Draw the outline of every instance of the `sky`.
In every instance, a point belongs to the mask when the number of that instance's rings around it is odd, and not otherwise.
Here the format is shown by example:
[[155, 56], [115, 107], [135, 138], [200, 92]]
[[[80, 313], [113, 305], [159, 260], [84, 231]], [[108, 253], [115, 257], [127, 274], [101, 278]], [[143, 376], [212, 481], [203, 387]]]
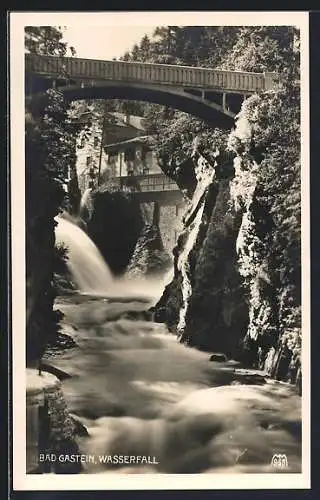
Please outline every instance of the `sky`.
[[105, 59], [120, 58], [126, 51], [130, 51], [135, 43], [139, 43], [145, 33], [151, 36], [157, 26], [177, 25], [181, 26], [222, 25], [260, 25], [262, 21], [266, 25], [296, 24], [295, 21], [300, 24], [305, 13], [301, 12], [250, 12], [188, 11], [137, 11], [133, 12], [127, 11], [119, 12], [115, 11], [83, 12], [44, 12], [14, 13], [16, 29], [21, 29], [21, 25], [38, 26], [50, 25], [66, 27], [64, 37], [68, 44], [75, 47], [78, 57], [93, 59]]
[[135, 43], [139, 43], [146, 33], [150, 38], [157, 26], [138, 26], [134, 25], [128, 26], [78, 26], [67, 26], [64, 32], [64, 40], [76, 49], [78, 57], [94, 59], [102, 59], [109, 60], [115, 57], [118, 58], [124, 55], [125, 51], [130, 51]]

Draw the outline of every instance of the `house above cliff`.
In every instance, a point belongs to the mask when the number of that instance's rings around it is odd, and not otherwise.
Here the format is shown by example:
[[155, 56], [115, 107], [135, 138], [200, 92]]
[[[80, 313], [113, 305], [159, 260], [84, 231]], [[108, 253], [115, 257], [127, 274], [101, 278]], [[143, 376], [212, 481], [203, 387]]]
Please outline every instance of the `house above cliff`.
[[[125, 157], [124, 163], [123, 174], [126, 170], [125, 165], [126, 159], [132, 157], [131, 151], [134, 143], [138, 137], [143, 136], [145, 133], [142, 123], [144, 118], [117, 112], [107, 112], [104, 117], [100, 115], [95, 116], [94, 111], [83, 111], [80, 117], [81, 121], [85, 124], [90, 123], [89, 127], [79, 135], [77, 143], [77, 171], [80, 189], [83, 194], [86, 189], [97, 186], [99, 177], [99, 183], [110, 178], [113, 175], [122, 175], [119, 173], [113, 173], [114, 167], [114, 154], [116, 144], [124, 144], [128, 141], [133, 141], [131, 145], [126, 148], [123, 145], [119, 147], [119, 151], [124, 154], [129, 150]], [[111, 150], [111, 157], [107, 148], [110, 144], [114, 147]], [[121, 154], [119, 152], [119, 166]]]

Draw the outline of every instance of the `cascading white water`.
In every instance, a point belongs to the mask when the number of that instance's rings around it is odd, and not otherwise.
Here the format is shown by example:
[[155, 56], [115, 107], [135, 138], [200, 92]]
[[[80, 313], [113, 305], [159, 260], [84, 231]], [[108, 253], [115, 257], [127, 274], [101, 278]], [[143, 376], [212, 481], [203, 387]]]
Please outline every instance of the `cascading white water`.
[[[56, 217], [58, 224], [55, 231], [56, 237], [56, 244], [62, 244], [68, 248], [68, 258], [67, 265], [74, 280], [82, 293], [94, 295], [102, 295], [106, 297], [139, 298], [145, 298], [155, 302], [159, 299], [163, 291], [169, 280], [169, 273], [161, 279], [127, 279], [123, 277], [115, 278], [112, 274], [108, 266], [103, 257], [94, 243], [82, 229], [72, 222], [62, 217]], [[173, 275], [173, 269], [169, 272]]]
[[55, 231], [57, 244], [62, 244], [68, 248], [68, 266], [73, 277], [81, 292], [86, 293], [103, 293], [110, 291], [111, 285], [113, 281], [113, 277], [107, 265], [97, 247], [84, 231], [71, 222], [60, 217], [57, 217], [58, 224]]
[[80, 204], [80, 215], [86, 210], [87, 210], [91, 217], [93, 210], [92, 188], [87, 188], [89, 189], [86, 189], [81, 199]]

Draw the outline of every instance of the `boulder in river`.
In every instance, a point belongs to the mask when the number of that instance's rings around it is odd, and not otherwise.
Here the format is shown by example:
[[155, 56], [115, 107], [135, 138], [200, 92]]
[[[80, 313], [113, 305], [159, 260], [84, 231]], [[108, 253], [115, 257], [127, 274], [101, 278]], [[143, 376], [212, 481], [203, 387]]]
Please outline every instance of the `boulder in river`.
[[219, 362], [226, 362], [227, 360], [227, 356], [223, 353], [213, 353], [210, 357], [210, 361]]

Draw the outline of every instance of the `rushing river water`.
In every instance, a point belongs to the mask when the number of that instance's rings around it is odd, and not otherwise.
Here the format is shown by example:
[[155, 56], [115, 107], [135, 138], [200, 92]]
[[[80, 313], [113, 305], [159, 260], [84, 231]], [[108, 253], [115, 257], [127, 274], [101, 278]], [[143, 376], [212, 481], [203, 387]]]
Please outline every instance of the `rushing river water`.
[[[209, 362], [210, 355], [180, 344], [174, 335], [170, 334], [165, 325], [152, 322], [147, 312], [159, 296], [164, 283], [130, 282], [120, 281], [113, 285], [111, 274], [108, 283], [109, 291], [96, 296], [81, 293], [58, 298], [56, 306], [65, 314], [63, 328], [76, 340], [77, 346], [58, 353], [47, 353], [49, 362], [72, 376], [61, 382], [70, 413], [76, 416], [88, 430], [89, 436], [79, 438], [80, 451], [97, 457], [111, 455], [155, 457], [156, 465], [117, 467], [120, 472], [185, 473], [214, 472], [280, 472], [270, 464], [275, 454], [286, 454], [288, 465], [284, 472], [301, 472], [301, 399], [290, 385], [268, 379], [264, 374], [241, 369], [236, 362]], [[114, 463], [85, 463], [85, 473], [114, 472]]]

